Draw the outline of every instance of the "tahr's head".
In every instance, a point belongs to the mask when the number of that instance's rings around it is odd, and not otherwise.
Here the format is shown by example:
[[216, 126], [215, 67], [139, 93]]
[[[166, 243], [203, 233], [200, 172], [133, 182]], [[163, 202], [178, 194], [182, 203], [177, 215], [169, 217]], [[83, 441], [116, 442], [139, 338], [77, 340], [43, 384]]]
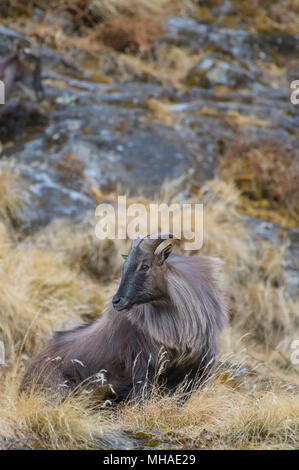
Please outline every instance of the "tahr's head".
[[123, 265], [121, 281], [118, 290], [112, 300], [114, 308], [118, 311], [129, 311], [133, 306], [167, 299], [167, 291], [164, 273], [165, 269], [164, 263], [170, 254], [172, 250], [174, 236], [170, 233], [158, 233], [149, 235], [144, 238], [137, 238], [133, 240], [130, 250], [128, 255], [124, 255], [125, 261]]

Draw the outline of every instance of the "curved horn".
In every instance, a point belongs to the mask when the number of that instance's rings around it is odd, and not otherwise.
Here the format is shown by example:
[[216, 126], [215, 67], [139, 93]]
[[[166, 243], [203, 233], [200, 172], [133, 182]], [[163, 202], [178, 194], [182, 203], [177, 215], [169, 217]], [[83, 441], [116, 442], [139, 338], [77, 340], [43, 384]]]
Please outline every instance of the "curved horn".
[[172, 233], [168, 232], [159, 232], [148, 235], [140, 240], [139, 243], [141, 243], [143, 248], [150, 250], [156, 254], [156, 251], [159, 246], [163, 241], [171, 239], [178, 239]]

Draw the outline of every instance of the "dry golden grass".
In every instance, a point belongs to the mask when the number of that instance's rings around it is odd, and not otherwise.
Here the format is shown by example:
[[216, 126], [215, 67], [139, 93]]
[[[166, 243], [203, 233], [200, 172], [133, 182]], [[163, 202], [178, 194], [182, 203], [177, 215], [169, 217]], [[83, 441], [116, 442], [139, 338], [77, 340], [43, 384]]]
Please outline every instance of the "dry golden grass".
[[218, 173], [219, 177], [226, 181], [234, 181], [245, 197], [239, 201], [239, 207], [251, 215], [272, 220], [283, 225], [296, 225], [299, 221], [299, 209], [298, 205], [299, 195], [299, 173], [295, 150], [292, 146], [284, 142], [256, 141], [236, 141], [219, 160]]
[[[71, 396], [67, 398], [62, 402], [54, 403], [45, 395], [33, 392], [26, 396], [18, 394], [18, 378], [11, 373], [2, 384], [0, 397], [1, 409], [1, 437], [5, 437], [4, 448], [24, 445], [29, 448], [38, 449], [91, 449], [96, 448], [95, 437], [100, 438], [104, 435], [107, 440], [111, 434], [112, 422], [107, 417], [107, 413], [95, 409], [93, 404], [85, 394], [75, 398]], [[17, 367], [12, 369], [17, 375]], [[110, 428], [106, 425], [110, 423]]]
[[[168, 44], [156, 44], [152, 54], [152, 47], [156, 39], [163, 34], [163, 27], [167, 17], [171, 14], [191, 14], [194, 10], [194, 0], [180, 0], [133, 0], [122, 2], [118, 0], [108, 1], [94, 1], [86, 0], [75, 6], [72, 1], [64, 2], [58, 0], [41, 6], [44, 11], [43, 20], [35, 21], [32, 17], [31, 12], [34, 2], [28, 2], [27, 8], [22, 7], [21, 2], [11, 2], [11, 18], [7, 19], [8, 25], [13, 17], [15, 29], [62, 53], [65, 57], [84, 67], [90, 74], [90, 79], [102, 83], [107, 83], [111, 79], [118, 81], [127, 81], [135, 78], [147, 81], [156, 81], [181, 88], [185, 75], [202, 56], [202, 51], [191, 52], [187, 49]], [[67, 28], [64, 22], [58, 22], [54, 25], [51, 19], [53, 15], [67, 10], [66, 20]], [[77, 49], [83, 54], [71, 54]], [[55, 86], [60, 82], [55, 79]], [[49, 79], [45, 83], [52, 83]]]
[[21, 203], [23, 199], [22, 195], [22, 191], [23, 183], [21, 179], [14, 169], [9, 166], [4, 164], [0, 166], [0, 220], [1, 220], [9, 224], [16, 213], [20, 207]]
[[120, 3], [119, 0], [89, 0], [89, 9], [97, 12], [98, 16], [104, 18], [112, 18], [124, 12], [128, 14], [134, 14], [137, 8], [151, 11], [158, 15], [164, 10], [168, 12], [168, 14], [175, 13], [182, 13], [192, 12], [194, 6], [192, 0], [186, 0], [182, 1], [176, 0], [131, 0], [124, 3]]
[[[131, 0], [124, 2], [117, 0], [81, 0], [80, 2], [54, 0], [44, 4], [39, 2], [38, 6], [43, 14], [43, 26], [47, 25], [48, 15], [67, 13], [69, 30], [73, 30], [87, 36], [89, 42], [98, 41], [117, 50], [130, 50], [135, 52], [140, 51], [148, 51], [156, 40], [163, 32], [163, 26], [167, 17], [172, 14], [179, 14], [193, 11], [194, 4], [193, 0]], [[35, 1], [29, 1], [26, 6], [22, 1], [7, 1], [7, 8], [2, 7], [2, 15], [13, 17], [32, 17], [33, 8], [37, 5]], [[43, 33], [41, 29], [37, 34], [41, 37]]]
[[95, 285], [91, 283], [87, 277], [69, 268], [58, 252], [46, 250], [24, 243], [2, 250], [0, 262], [0, 323], [1, 335], [6, 347], [7, 359], [11, 361], [15, 361], [26, 334], [26, 339], [23, 351], [30, 355], [36, 347], [40, 347], [45, 335], [49, 335], [53, 330], [79, 321], [81, 314], [90, 315], [102, 305], [102, 298]]
[[246, 397], [240, 404], [237, 411], [231, 415], [230, 420], [226, 425], [225, 439], [238, 447], [244, 447], [260, 449], [269, 449], [273, 448], [278, 449], [291, 449], [298, 448], [299, 441], [298, 434], [299, 431], [298, 424], [299, 401], [298, 396], [291, 396], [282, 393], [278, 395], [272, 392], [268, 392], [262, 396], [251, 399]]
[[244, 0], [232, 1], [234, 13], [238, 16], [242, 17], [244, 21], [253, 31], [266, 32], [272, 31], [284, 33], [291, 33], [295, 34], [298, 32], [299, 24], [299, 11], [298, 2], [295, 0], [289, 0], [282, 2], [278, 0], [271, 1], [255, 0], [250, 3]]
[[[168, 85], [170, 84], [174, 87], [180, 89], [184, 89], [184, 79], [187, 73], [197, 62], [204, 54], [200, 52], [191, 52], [186, 49], [169, 44], [161, 44], [155, 46], [155, 53], [146, 55], [142, 54], [133, 54], [129, 52], [123, 53], [119, 53], [115, 59], [116, 63], [113, 67], [119, 71], [119, 77], [123, 80], [127, 77], [140, 77], [145, 81], [158, 81], [162, 84]], [[80, 40], [80, 45], [84, 48], [84, 43]], [[103, 48], [99, 53], [103, 53]], [[105, 64], [102, 65], [105, 69]]]
[[[6, 349], [6, 365], [0, 366], [0, 372], [3, 376], [0, 387], [0, 423], [2, 446], [58, 449], [95, 448], [95, 436], [107, 438], [122, 429], [129, 431], [132, 437], [137, 438], [140, 432], [147, 433], [152, 444], [189, 448], [298, 448], [298, 372], [290, 361], [290, 343], [295, 339], [298, 322], [298, 302], [287, 297], [280, 276], [281, 267], [280, 255], [265, 249], [264, 256], [260, 256], [237, 209], [240, 195], [235, 186], [219, 180], [213, 180], [206, 183], [197, 194], [192, 194], [190, 201], [202, 201], [205, 205], [203, 253], [222, 257], [225, 262], [223, 268], [230, 306], [230, 324], [220, 337], [220, 360], [241, 365], [245, 372], [235, 375], [233, 369], [216, 374], [202, 389], [195, 391], [183, 407], [178, 404], [179, 392], [174, 397], [161, 397], [158, 389], [154, 391], [151, 398], [142, 404], [130, 403], [108, 409], [97, 409], [87, 396], [71, 397], [61, 403], [56, 403], [33, 391], [28, 397], [18, 395], [17, 388], [25, 366], [34, 352], [44, 345], [53, 330], [69, 327], [99, 315], [105, 301], [114, 291], [121, 264], [121, 255], [128, 247], [127, 242], [96, 240], [91, 216], [75, 226], [70, 222], [58, 221], [19, 242], [5, 214], [0, 225], [0, 339], [4, 341]], [[158, 201], [175, 202], [179, 187], [186, 183], [182, 180], [166, 184], [157, 197]], [[141, 198], [131, 198], [129, 202], [149, 202]], [[104, 196], [96, 192], [99, 201]], [[15, 207], [22, 203], [17, 198]], [[113, 201], [117, 195], [110, 195]]]
[[126, 241], [116, 243], [114, 240], [99, 240], [95, 234], [95, 225], [97, 221], [92, 213], [78, 225], [59, 220], [53, 221], [46, 229], [39, 232], [32, 238], [34, 244], [44, 248], [53, 250], [68, 267], [74, 272], [80, 271], [94, 277], [103, 282], [112, 281], [120, 272], [122, 262], [121, 253], [127, 250], [127, 245]]
[[[145, 11], [150, 11], [158, 15], [163, 11], [167, 11], [168, 14], [175, 13], [179, 13], [184, 14], [192, 12], [194, 7], [194, 2], [191, 0], [127, 0], [125, 3], [118, 0], [82, 0], [78, 3], [71, 0], [64, 1], [60, 0], [52, 0], [46, 4], [39, 2], [39, 7], [46, 13], [52, 11], [61, 12], [66, 10], [70, 12], [77, 21], [85, 21], [93, 24], [102, 21], [110, 20], [122, 14], [129, 16], [135, 14], [137, 9]], [[6, 15], [13, 14], [18, 14], [31, 15], [32, 8], [38, 3], [34, 0], [27, 1], [25, 6], [23, 0], [6, 0], [7, 7], [6, 10]]]
[[193, 12], [194, 16], [208, 21], [215, 22], [223, 26], [242, 28], [246, 28], [253, 32], [269, 33], [270, 32], [290, 33], [297, 34], [299, 25], [299, 10], [297, 0], [286, 0], [282, 2], [281, 0], [253, 0], [249, 2], [246, 0], [232, 0], [230, 3], [230, 10], [216, 17], [212, 11], [212, 6], [219, 6], [220, 0], [201, 1], [199, 5], [195, 5]]
[[272, 392], [250, 395], [241, 392], [237, 389], [225, 384], [211, 382], [198, 392], [194, 392], [192, 396], [182, 408], [173, 398], [159, 398], [155, 397], [142, 405], [128, 406], [121, 411], [120, 418], [125, 425], [148, 431], [162, 432], [166, 441], [189, 448], [229, 449], [238, 448], [293, 448], [298, 446], [298, 423], [299, 401], [298, 396], [292, 396], [282, 393], [278, 395]]

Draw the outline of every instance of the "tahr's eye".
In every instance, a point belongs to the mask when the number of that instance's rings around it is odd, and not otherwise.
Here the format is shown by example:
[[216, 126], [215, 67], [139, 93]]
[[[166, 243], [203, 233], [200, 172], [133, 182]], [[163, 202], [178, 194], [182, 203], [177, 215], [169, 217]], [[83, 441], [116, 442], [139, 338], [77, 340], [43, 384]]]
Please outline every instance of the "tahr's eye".
[[146, 272], [144, 271], [148, 271], [149, 267], [147, 264], [143, 264], [141, 267], [141, 271]]

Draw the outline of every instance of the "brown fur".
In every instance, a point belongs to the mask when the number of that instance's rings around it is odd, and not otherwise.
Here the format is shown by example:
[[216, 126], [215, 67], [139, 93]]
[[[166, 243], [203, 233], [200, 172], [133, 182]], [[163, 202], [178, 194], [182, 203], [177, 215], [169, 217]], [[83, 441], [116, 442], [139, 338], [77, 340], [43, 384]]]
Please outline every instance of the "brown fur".
[[[110, 304], [96, 321], [69, 331], [56, 333], [45, 349], [32, 360], [21, 384], [22, 391], [34, 383], [42, 384], [45, 388], [57, 393], [62, 393], [80, 386], [88, 390], [100, 387], [118, 400], [141, 395], [150, 389], [159, 368], [160, 372], [158, 381], [172, 391], [187, 377], [191, 379], [203, 378], [212, 366], [215, 359], [217, 335], [226, 320], [226, 309], [219, 283], [218, 274], [219, 260], [211, 257], [188, 257], [173, 252], [161, 267], [161, 275], [164, 280], [162, 287], [168, 293], [161, 300], [135, 305], [126, 312], [118, 312]], [[162, 283], [162, 278], [157, 282]]]
[[0, 80], [4, 81], [5, 89], [5, 97], [7, 102], [11, 94], [19, 83], [26, 87], [26, 91], [30, 98], [36, 100], [40, 100], [43, 96], [43, 89], [41, 81], [41, 62], [39, 56], [29, 51], [24, 52], [18, 51], [5, 58], [0, 61]]

